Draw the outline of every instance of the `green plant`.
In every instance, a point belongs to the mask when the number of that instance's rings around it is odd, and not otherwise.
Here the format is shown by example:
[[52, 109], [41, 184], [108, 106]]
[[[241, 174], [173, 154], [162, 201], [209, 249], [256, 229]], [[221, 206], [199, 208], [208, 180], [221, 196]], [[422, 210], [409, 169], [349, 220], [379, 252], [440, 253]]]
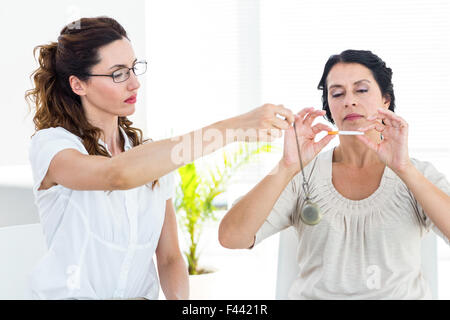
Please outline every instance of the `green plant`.
[[270, 152], [273, 148], [270, 144], [246, 143], [241, 143], [237, 145], [230, 145], [236, 149], [230, 151], [230, 148], [224, 149], [220, 160], [214, 162], [206, 161], [206, 168], [204, 171], [199, 161], [188, 164], [178, 169], [181, 180], [177, 189], [177, 195], [175, 199], [175, 206], [181, 229], [187, 234], [188, 248], [184, 253], [187, 259], [189, 274], [192, 275], [205, 273], [209, 270], [200, 269], [198, 265], [199, 258], [198, 245], [204, 223], [209, 220], [217, 220], [216, 214], [216, 208], [213, 203], [214, 199], [219, 195], [225, 192], [231, 178], [240, 168], [254, 160], [255, 156], [263, 152]]

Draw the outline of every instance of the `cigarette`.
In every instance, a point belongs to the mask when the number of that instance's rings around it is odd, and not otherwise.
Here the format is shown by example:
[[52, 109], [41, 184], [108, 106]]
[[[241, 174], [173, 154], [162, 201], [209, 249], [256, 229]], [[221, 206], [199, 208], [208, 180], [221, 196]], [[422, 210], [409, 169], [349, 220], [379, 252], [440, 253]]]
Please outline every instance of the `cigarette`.
[[328, 135], [364, 135], [364, 132], [358, 131], [328, 131]]

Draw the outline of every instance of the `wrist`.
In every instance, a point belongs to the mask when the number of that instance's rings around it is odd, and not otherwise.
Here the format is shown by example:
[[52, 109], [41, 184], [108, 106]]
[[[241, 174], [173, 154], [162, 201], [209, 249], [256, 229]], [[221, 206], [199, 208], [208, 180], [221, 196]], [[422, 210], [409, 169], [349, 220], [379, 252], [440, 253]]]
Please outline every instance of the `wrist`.
[[298, 164], [287, 165], [283, 158], [281, 159], [278, 164], [278, 168], [281, 173], [292, 179], [292, 178], [300, 172], [300, 168], [298, 168]]
[[236, 137], [231, 137], [229, 133], [234, 131], [233, 130], [234, 118], [230, 118], [228, 119], [222, 120], [215, 123], [206, 128], [211, 129], [219, 132], [221, 139], [224, 143], [224, 145], [237, 141]]
[[397, 175], [403, 180], [405, 180], [407, 177], [412, 175], [417, 170], [413, 164], [408, 159], [408, 162], [404, 165], [394, 170]]

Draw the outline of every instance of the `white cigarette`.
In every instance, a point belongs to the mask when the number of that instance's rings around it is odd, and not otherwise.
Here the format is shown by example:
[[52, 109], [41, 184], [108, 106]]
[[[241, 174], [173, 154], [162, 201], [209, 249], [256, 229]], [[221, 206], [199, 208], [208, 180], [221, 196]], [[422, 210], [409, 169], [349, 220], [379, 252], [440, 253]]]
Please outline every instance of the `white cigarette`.
[[331, 135], [337, 135], [335, 134], [344, 135], [364, 135], [364, 132], [358, 131], [329, 131], [328, 134]]

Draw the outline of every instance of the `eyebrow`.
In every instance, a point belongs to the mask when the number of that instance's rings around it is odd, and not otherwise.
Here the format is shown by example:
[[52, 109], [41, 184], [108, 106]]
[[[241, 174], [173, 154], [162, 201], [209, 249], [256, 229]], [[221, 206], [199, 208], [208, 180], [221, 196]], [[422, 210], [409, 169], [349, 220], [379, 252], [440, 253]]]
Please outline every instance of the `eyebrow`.
[[[362, 82], [366, 82], [371, 83], [369, 80], [365, 79], [360, 79], [362, 80], [359, 80], [353, 83], [354, 85], [358, 84]], [[332, 85], [327, 89], [329, 90], [336, 87], [343, 87], [343, 86], [338, 84], [334, 84]]]
[[[113, 66], [108, 69], [112, 69], [116, 67], [128, 67], [126, 65], [122, 64], [117, 64]], [[132, 64], [134, 64], [137, 60], [137, 59], [136, 57]]]

